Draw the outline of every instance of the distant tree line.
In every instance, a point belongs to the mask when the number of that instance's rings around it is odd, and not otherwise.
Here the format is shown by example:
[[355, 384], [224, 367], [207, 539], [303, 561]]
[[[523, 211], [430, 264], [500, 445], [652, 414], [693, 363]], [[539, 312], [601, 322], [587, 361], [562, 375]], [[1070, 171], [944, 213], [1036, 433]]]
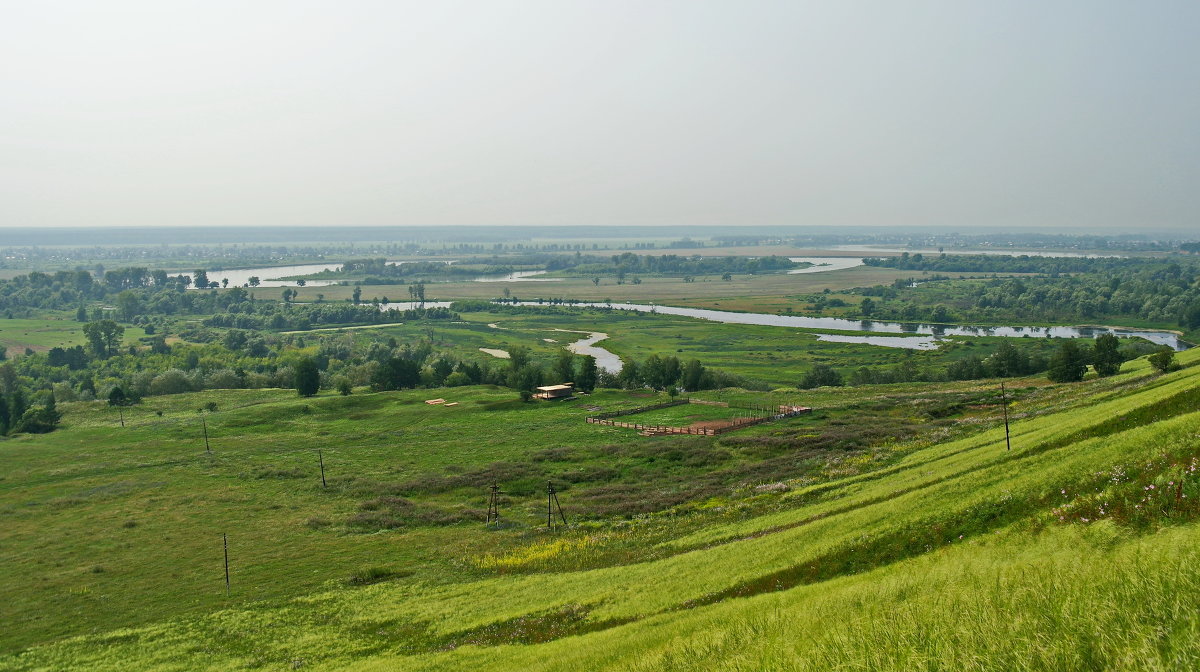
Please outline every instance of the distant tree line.
[[[988, 323], [1012, 320], [1059, 322], [1066, 320], [1126, 319], [1131, 318], [1166, 325], [1177, 325], [1187, 330], [1200, 329], [1200, 261], [1169, 262], [1153, 259], [1071, 259], [1063, 263], [1089, 269], [1072, 276], [1001, 278], [930, 283], [914, 287], [907, 281], [854, 290], [867, 297], [859, 308], [866, 317], [903, 321], [926, 320], [938, 323], [954, 321]], [[1030, 260], [1031, 265], [1048, 271], [1057, 260]], [[999, 271], [1016, 270], [1002, 268], [1005, 262], [992, 262], [1005, 257], [985, 257]]]
[[890, 367], [861, 367], [845, 375], [827, 364], [817, 363], [803, 375], [796, 385], [802, 389], [829, 386], [951, 381], [1020, 377], [1043, 373], [1053, 382], [1075, 382], [1083, 379], [1090, 366], [1101, 377], [1116, 375], [1124, 362], [1151, 353], [1161, 358], [1162, 349], [1148, 344], [1133, 343], [1123, 346], [1113, 334], [1103, 334], [1090, 343], [1081, 339], [1042, 339], [1032, 347], [1024, 348], [1003, 340], [994, 352], [986, 357], [971, 355], [957, 359], [944, 367], [920, 366], [911, 358]]

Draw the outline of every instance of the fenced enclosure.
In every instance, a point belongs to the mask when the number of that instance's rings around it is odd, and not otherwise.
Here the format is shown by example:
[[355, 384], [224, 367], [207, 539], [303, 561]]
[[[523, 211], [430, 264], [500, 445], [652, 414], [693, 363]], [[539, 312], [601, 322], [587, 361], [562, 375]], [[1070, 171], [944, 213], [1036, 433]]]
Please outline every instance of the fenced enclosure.
[[[608, 426], [633, 429], [646, 436], [663, 435], [690, 435], [713, 436], [764, 423], [788, 418], [811, 412], [811, 408], [797, 405], [761, 406], [734, 406], [726, 402], [718, 402], [683, 398], [651, 405], [597, 414], [586, 418], [586, 423]], [[614, 419], [690, 404], [725, 407], [735, 412], [749, 411], [749, 414], [713, 421], [697, 422], [686, 426], [659, 424], [648, 424], [620, 421]]]

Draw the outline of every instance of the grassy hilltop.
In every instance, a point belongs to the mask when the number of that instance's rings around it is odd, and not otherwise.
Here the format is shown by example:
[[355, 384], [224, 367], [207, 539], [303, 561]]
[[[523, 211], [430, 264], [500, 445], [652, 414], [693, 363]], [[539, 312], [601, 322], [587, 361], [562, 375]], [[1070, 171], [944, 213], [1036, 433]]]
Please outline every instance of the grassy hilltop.
[[[1200, 665], [1200, 523], [1200, 352], [1180, 353], [1181, 370], [1157, 375], [1142, 358], [1116, 377], [1054, 387], [1039, 380], [1011, 380], [1012, 450], [1007, 451], [991, 382], [896, 385], [759, 393], [726, 390], [706, 394], [735, 404], [806, 403], [817, 413], [718, 437], [640, 437], [627, 430], [584, 424], [591, 407], [614, 411], [664, 400], [666, 395], [608, 391], [563, 404], [521, 404], [511, 391], [484, 386], [300, 399], [285, 390], [233, 390], [155, 397], [119, 416], [99, 402], [67, 403], [60, 431], [0, 441], [0, 622], [0, 670], [477, 669], [865, 669], [1189, 669]], [[572, 526], [552, 534], [544, 531], [545, 481], [553, 481]], [[487, 484], [502, 485], [502, 526], [484, 529]], [[676, 408], [647, 419], [676, 421], [709, 419], [712, 406], [689, 414]], [[229, 534], [231, 591], [225, 594], [221, 534]], [[199, 409], [211, 401], [218, 410], [203, 414], [212, 451], [205, 450]], [[327, 488], [320, 485], [317, 448], [325, 459]], [[457, 406], [423, 404], [436, 396]]]

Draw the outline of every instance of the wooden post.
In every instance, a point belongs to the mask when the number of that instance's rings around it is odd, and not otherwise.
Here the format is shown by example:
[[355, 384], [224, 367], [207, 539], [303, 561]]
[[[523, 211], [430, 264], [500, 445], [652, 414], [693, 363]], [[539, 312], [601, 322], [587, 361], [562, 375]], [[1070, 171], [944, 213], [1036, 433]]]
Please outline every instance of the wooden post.
[[202, 423], [204, 439], [207, 452], [211, 454], [211, 449], [209, 443], [207, 432], [206, 421], [202, 414]]
[[123, 407], [119, 406], [118, 406], [120, 417], [120, 424], [123, 429], [125, 425], [123, 417]]
[[323, 488], [327, 488], [326, 480], [325, 475], [323, 463], [323, 457], [321, 449], [318, 449], [319, 460], [322, 485]]
[[486, 518], [486, 525], [490, 525], [494, 522], [499, 523], [498, 504], [499, 488], [498, 484], [493, 484], [490, 488], [488, 511]]
[[230, 591], [230, 582], [229, 565], [228, 548], [227, 535], [223, 532], [224, 559], [225, 579], [227, 596]]
[[547, 502], [547, 523], [549, 529], [553, 530], [551, 500], [556, 507], [563, 525], [565, 527], [567, 523], [555, 490], [553, 487], [552, 482], [548, 481], [547, 486], [548, 499]]

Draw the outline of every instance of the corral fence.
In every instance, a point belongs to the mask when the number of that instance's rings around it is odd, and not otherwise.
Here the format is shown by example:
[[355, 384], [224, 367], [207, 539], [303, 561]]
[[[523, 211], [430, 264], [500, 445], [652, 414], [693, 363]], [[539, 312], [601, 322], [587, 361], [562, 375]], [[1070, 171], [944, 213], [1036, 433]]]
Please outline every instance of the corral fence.
[[704, 428], [656, 425], [648, 425], [612, 420], [614, 418], [694, 403], [699, 404], [730, 407], [730, 403], [687, 399], [678, 399], [667, 402], [629, 409], [598, 414], [586, 418], [586, 423], [607, 426], [634, 429], [645, 435], [690, 435], [713, 436], [763, 423], [792, 417], [811, 412], [811, 408], [802, 406], [782, 405], [774, 412], [767, 412], [765, 407], [743, 407], [756, 412], [755, 416], [733, 418], [721, 426]]

